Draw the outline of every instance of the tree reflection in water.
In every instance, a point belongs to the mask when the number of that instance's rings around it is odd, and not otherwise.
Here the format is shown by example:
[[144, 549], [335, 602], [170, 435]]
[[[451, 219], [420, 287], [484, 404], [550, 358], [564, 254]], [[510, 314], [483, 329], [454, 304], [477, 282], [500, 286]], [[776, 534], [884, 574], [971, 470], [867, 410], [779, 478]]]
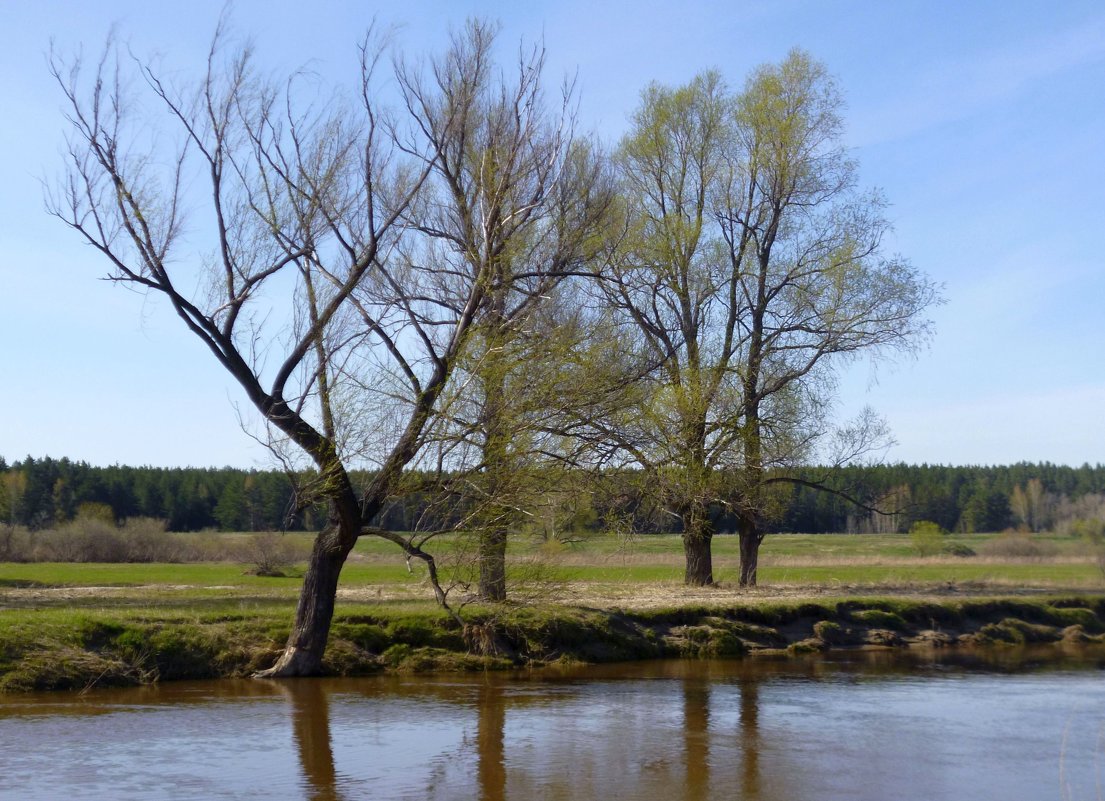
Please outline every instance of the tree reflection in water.
[[293, 733], [305, 787], [310, 801], [345, 801], [345, 796], [339, 791], [331, 735], [329, 690], [322, 681], [309, 678], [277, 682], [290, 702]]
[[760, 741], [758, 725], [759, 711], [759, 685], [756, 679], [745, 677], [739, 680], [740, 710], [740, 721], [739, 740], [742, 746], [742, 798], [757, 799], [761, 797], [760, 764], [759, 756], [760, 748]]
[[477, 742], [477, 771], [480, 801], [502, 801], [506, 796], [507, 771], [506, 767], [504, 734], [507, 704], [502, 685], [496, 681], [488, 681], [480, 687], [477, 696], [478, 717]]
[[[289, 702], [293, 735], [306, 797], [312, 801], [346, 801], [349, 797], [342, 787], [341, 775], [335, 764], [331, 719], [331, 693], [355, 701], [371, 700], [380, 693], [380, 681], [358, 687], [355, 680], [297, 680], [273, 682]], [[494, 677], [480, 686], [472, 699], [457, 696], [453, 687], [431, 683], [420, 689], [415, 685], [402, 685], [402, 694], [424, 698], [430, 696], [451, 702], [472, 702], [476, 710], [475, 771], [480, 801], [502, 801], [506, 796], [505, 728], [507, 703], [501, 679]], [[426, 766], [430, 777], [427, 792], [433, 796], [437, 779], [431, 766]], [[398, 694], [398, 685], [383, 691]], [[379, 790], [386, 797], [388, 788]]]
[[[531, 716], [540, 695], [510, 692], [509, 678], [488, 675], [478, 684], [395, 684], [384, 689], [379, 681], [361, 685], [348, 681], [302, 680], [274, 683], [289, 704], [292, 730], [305, 797], [315, 801], [347, 801], [350, 785], [343, 788], [342, 775], [335, 763], [331, 710], [333, 704], [375, 702], [395, 694], [467, 706], [473, 714], [474, 736], [464, 738], [436, 771], [427, 764], [427, 784], [422, 791], [429, 797], [452, 797], [458, 789], [457, 776], [445, 775], [457, 769], [470, 780], [463, 795], [486, 801], [497, 801], [552, 790], [571, 794], [580, 789], [603, 793], [619, 786], [621, 790], [696, 801], [717, 795], [719, 782], [732, 788], [735, 779], [742, 799], [761, 798], [758, 720], [758, 683], [753, 677], [739, 679], [739, 723], [736, 729], [711, 731], [712, 686], [717, 680], [706, 667], [684, 667], [668, 678], [678, 680], [672, 701], [682, 700], [682, 718], [669, 719], [670, 729], [653, 731], [642, 740], [639, 732], [609, 730], [596, 751], [581, 756], [572, 730], [558, 731], [560, 742], [545, 742], [540, 749], [551, 765], [530, 764], [523, 770], [509, 771], [506, 735], [508, 712]], [[626, 748], [640, 749], [634, 755], [621, 754], [630, 764], [667, 764], [672, 771], [633, 776], [603, 776], [603, 762]], [[666, 736], [681, 729], [684, 743], [680, 753]], [[570, 705], [586, 704], [586, 700], [568, 693], [561, 702]], [[589, 775], [580, 785], [576, 781], [575, 770]], [[543, 773], [548, 784], [541, 786], [536, 783]]]
[[732, 765], [716, 766], [713, 761], [723, 759], [727, 753], [738, 757], [740, 761], [740, 799], [759, 799], [761, 795], [758, 722], [759, 714], [759, 684], [755, 678], [742, 677], [738, 680], [739, 702], [739, 722], [737, 730], [733, 734], [735, 748], [724, 749], [716, 756], [712, 756], [711, 737], [728, 736], [727, 732], [710, 733], [712, 686], [717, 679], [707, 671], [699, 673], [689, 672], [682, 682], [683, 704], [684, 753], [686, 773], [684, 798], [688, 801], [728, 795], [715, 788], [711, 793], [711, 780], [716, 772], [727, 777], [732, 776]]
[[[348, 801], [368, 795], [424, 799], [597, 798], [681, 799], [738, 798], [747, 801], [777, 801], [797, 797], [876, 799], [903, 780], [926, 788], [932, 798], [952, 798], [984, 765], [996, 743], [1016, 751], [1016, 760], [987, 775], [991, 783], [1003, 782], [1009, 798], [1034, 798], [1033, 772], [1007, 776], [1025, 764], [1047, 769], [1047, 755], [1026, 735], [1023, 747], [977, 724], [989, 716], [1007, 716], [1010, 731], [1027, 719], [1045, 747], [1054, 704], [1040, 693], [1069, 700], [1062, 674], [1054, 683], [1004, 676], [1010, 666], [995, 659], [975, 665], [969, 655], [887, 655], [851, 654], [846, 663], [823, 659], [807, 661], [681, 662], [610, 666], [516, 676], [491, 674], [475, 677], [380, 677], [358, 680], [304, 680], [268, 685], [287, 700], [303, 796], [316, 801]], [[1001, 700], [1011, 686], [1030, 687], [1021, 709]], [[1086, 754], [1071, 752], [1066, 767], [1085, 772]], [[933, 737], [932, 732], [959, 731], [956, 738]], [[1080, 666], [1102, 670], [1105, 660]]]
[[683, 679], [683, 721], [686, 800], [707, 798], [710, 779], [710, 690], [707, 678], [702, 676], [689, 676]]

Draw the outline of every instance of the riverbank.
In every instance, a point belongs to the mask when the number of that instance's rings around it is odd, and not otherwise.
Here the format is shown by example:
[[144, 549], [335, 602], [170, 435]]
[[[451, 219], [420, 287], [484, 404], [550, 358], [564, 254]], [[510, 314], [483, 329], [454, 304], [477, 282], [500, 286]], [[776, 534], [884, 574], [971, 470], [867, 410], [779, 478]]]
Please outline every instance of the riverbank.
[[[737, 603], [725, 596], [670, 605], [590, 607], [550, 603], [496, 607], [466, 607], [464, 627], [427, 603], [414, 601], [350, 602], [339, 605], [324, 666], [330, 675], [345, 676], [391, 671], [484, 670], [580, 662], [593, 663], [679, 657], [729, 657], [801, 654], [831, 649], [949, 647], [1001, 647], [1048, 642], [1062, 648], [1105, 642], [1105, 594], [1062, 594], [965, 596], [916, 595], [756, 598]], [[5, 609], [0, 618], [0, 692], [134, 685], [173, 680], [247, 676], [273, 663], [286, 637], [292, 612], [284, 599], [220, 599], [166, 591], [162, 596], [96, 607], [90, 597], [77, 607], [67, 604]]]

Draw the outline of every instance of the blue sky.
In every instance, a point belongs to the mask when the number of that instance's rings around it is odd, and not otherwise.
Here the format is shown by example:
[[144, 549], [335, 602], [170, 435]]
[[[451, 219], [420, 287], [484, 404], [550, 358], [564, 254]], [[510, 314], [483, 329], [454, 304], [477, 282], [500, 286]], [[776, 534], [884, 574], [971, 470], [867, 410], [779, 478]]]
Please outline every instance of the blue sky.
[[[944, 285], [947, 303], [933, 312], [937, 336], [916, 359], [877, 367], [860, 362], [841, 374], [839, 412], [843, 418], [868, 403], [887, 418], [899, 443], [886, 457], [894, 461], [963, 464], [1105, 462], [1105, 251], [1100, 247], [1105, 221], [1105, 4], [1094, 2], [711, 2], [675, 4], [668, 2], [320, 2], [315, 10], [298, 1], [235, 2], [234, 27], [255, 40], [263, 62], [277, 70], [307, 64], [337, 82], [353, 76], [355, 43], [371, 20], [400, 26], [398, 39], [409, 53], [438, 51], [450, 28], [473, 14], [502, 21], [502, 43], [544, 37], [550, 80], [578, 73], [582, 124], [615, 143], [646, 82], [681, 83], [705, 68], [717, 68], [737, 87], [755, 65], [782, 59], [791, 47], [800, 46], [828, 65], [847, 97], [848, 138], [865, 184], [883, 189], [896, 227], [890, 245]], [[8, 33], [0, 60], [0, 357], [0, 457], [63, 456], [99, 464], [268, 466], [265, 453], [238, 426], [242, 394], [162, 303], [98, 280], [106, 268], [93, 252], [43, 210], [41, 182], [61, 170], [62, 105], [44, 64], [51, 37], [60, 51], [97, 51], [112, 23], [137, 54], [159, 53], [184, 72], [199, 68], [223, 3], [200, 0], [187, 4], [124, 1], [23, 3], [0, 1], [0, 28]]]

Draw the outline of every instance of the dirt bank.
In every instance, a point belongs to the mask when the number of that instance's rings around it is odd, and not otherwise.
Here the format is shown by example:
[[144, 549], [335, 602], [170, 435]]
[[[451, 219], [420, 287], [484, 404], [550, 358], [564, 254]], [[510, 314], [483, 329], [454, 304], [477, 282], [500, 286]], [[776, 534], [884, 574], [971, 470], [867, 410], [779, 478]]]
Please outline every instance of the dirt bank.
[[[333, 675], [357, 675], [383, 671], [478, 670], [577, 662], [603, 662], [660, 658], [750, 657], [759, 654], [793, 654], [845, 648], [1006, 648], [1048, 642], [1060, 647], [1083, 647], [1105, 642], [1105, 597], [1098, 595], [980, 598], [940, 595], [929, 589], [926, 595], [840, 598], [785, 597], [775, 591], [752, 595], [742, 592], [738, 603], [721, 590], [681, 590], [677, 604], [669, 593], [611, 598], [601, 607], [566, 603], [466, 609], [467, 625], [462, 627], [438, 611], [404, 610], [404, 604], [361, 606], [371, 613], [349, 612], [336, 616], [325, 668]], [[76, 689], [108, 684], [137, 684], [176, 679], [246, 676], [272, 662], [287, 634], [287, 616], [283, 610], [257, 610], [231, 614], [159, 617], [154, 610], [139, 614], [106, 607], [72, 613], [14, 610], [0, 620], [0, 691]]]

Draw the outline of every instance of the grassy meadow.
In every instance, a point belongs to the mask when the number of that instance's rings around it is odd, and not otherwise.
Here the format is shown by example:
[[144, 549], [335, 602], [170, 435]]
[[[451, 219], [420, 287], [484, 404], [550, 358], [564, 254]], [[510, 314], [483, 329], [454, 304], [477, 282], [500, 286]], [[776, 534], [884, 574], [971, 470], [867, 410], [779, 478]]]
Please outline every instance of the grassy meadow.
[[[921, 555], [908, 534], [778, 534], [767, 536], [761, 549], [758, 592], [784, 591], [817, 594], [842, 588], [882, 589], [887, 591], [962, 590], [1105, 590], [1100, 551], [1082, 540], [1058, 535], [969, 534], [945, 536], [946, 543], [969, 548], [973, 556]], [[251, 594], [276, 598], [296, 595], [311, 534], [280, 535], [287, 556], [280, 576], [259, 576], [251, 568], [247, 534], [200, 535], [176, 534], [167, 537], [201, 536], [221, 540], [224, 552], [239, 555], [226, 561], [167, 563], [34, 562], [0, 563], [0, 609], [20, 605], [17, 589], [55, 590], [74, 605], [98, 597], [90, 588], [112, 589], [117, 596], [128, 587], [151, 593], [190, 593]], [[599, 585], [622, 586], [681, 585], [684, 564], [678, 535], [646, 535], [628, 541], [596, 536], [569, 543], [515, 537], [509, 549], [514, 581], [526, 598], [559, 588], [552, 599], [570, 602], [572, 587], [581, 591]], [[379, 538], [362, 538], [342, 573], [342, 588], [351, 591], [377, 591], [380, 597], [416, 597], [426, 578], [424, 565], [414, 560], [409, 566], [396, 546]], [[459, 595], [471, 570], [470, 543], [460, 536], [442, 537], [427, 546]], [[735, 585], [739, 565], [738, 540], [732, 535], [718, 535], [713, 539], [714, 577], [722, 591]], [[46, 592], [32, 593], [37, 603], [45, 600]]]
[[[1050, 535], [949, 535], [947, 539], [972, 550], [976, 556], [920, 556], [908, 535], [779, 535], [764, 540], [758, 588], [737, 588], [738, 542], [732, 535], [714, 538], [715, 587], [686, 588], [682, 583], [682, 554], [679, 536], [645, 536], [626, 542], [597, 537], [567, 544], [518, 538], [510, 544], [512, 603], [487, 608], [471, 601], [466, 583], [471, 574], [470, 544], [464, 537], [442, 538], [433, 547], [453, 606], [474, 626], [493, 626], [507, 646], [505, 653], [474, 654], [471, 640], [434, 604], [423, 565], [406, 563], [393, 544], [377, 539], [362, 539], [343, 572], [326, 666], [333, 673], [511, 666], [567, 658], [590, 661], [680, 655], [731, 655], [764, 648], [816, 648], [889, 642], [900, 635], [872, 632], [873, 620], [882, 620], [902, 636], [923, 637], [941, 619], [959, 636], [991, 638], [998, 642], [1071, 641], [1069, 626], [1084, 623], [1074, 634], [1100, 640], [1105, 633], [1105, 577], [1097, 549], [1078, 540]], [[299, 588], [310, 535], [282, 535], [286, 576], [260, 576], [248, 559], [251, 534], [204, 535], [239, 560], [176, 563], [0, 562], [0, 691], [89, 687], [95, 684], [134, 684], [165, 679], [244, 675], [271, 664], [288, 633]]]

